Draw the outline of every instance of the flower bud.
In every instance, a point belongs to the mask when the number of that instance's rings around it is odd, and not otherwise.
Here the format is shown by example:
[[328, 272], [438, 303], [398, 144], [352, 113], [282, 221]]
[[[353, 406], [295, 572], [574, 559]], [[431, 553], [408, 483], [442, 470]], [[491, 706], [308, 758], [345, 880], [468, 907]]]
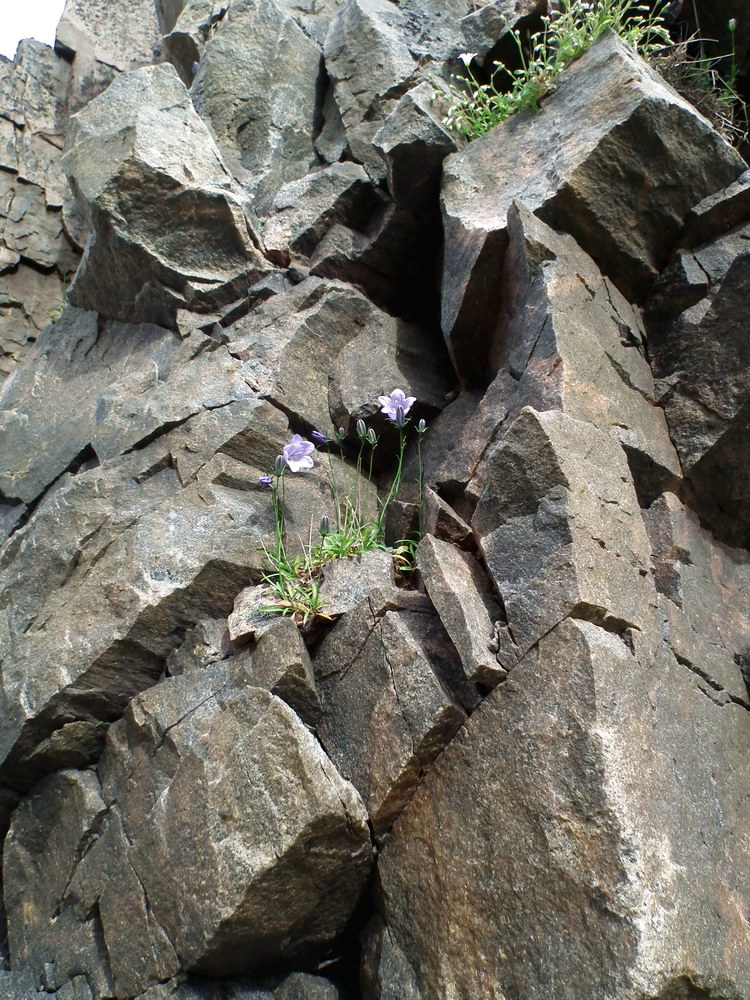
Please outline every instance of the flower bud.
[[320, 518], [319, 527], [319, 531], [322, 538], [325, 538], [329, 533], [330, 529], [330, 525], [328, 516], [324, 515]]
[[427, 429], [426, 421], [422, 418], [418, 422], [416, 426], [417, 433], [421, 435], [425, 433]]
[[367, 435], [367, 428], [363, 419], [359, 418], [356, 423], [356, 433], [360, 439], [364, 439]]
[[736, 18], [731, 18], [728, 22], [728, 30], [733, 33], [736, 29]]
[[316, 430], [313, 430], [310, 435], [313, 440], [319, 444], [324, 445], [328, 443], [328, 437], [323, 433]]
[[273, 476], [263, 476], [258, 479], [259, 485], [268, 486], [272, 485], [273, 481]]
[[336, 432], [336, 435], [339, 441], [343, 441], [346, 437], [346, 431], [344, 427], [339, 427]]
[[277, 456], [274, 462], [274, 473], [276, 476], [280, 476], [284, 473], [286, 465], [283, 455], [277, 455]]
[[371, 427], [367, 432], [366, 438], [369, 444], [374, 448], [377, 443], [378, 439], [374, 431]]

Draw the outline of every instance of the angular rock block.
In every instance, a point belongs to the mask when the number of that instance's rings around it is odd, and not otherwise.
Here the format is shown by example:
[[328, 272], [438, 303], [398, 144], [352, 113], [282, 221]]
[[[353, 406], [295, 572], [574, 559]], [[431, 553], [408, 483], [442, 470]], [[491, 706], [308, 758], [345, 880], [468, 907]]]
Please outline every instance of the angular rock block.
[[448, 108], [447, 94], [433, 82], [423, 81], [404, 95], [373, 138], [373, 143], [386, 162], [388, 187], [394, 202], [401, 207], [417, 212], [436, 208], [439, 194], [442, 164], [447, 155], [457, 150], [456, 141], [442, 124]]
[[499, 318], [501, 303], [498, 285], [507, 240], [507, 212], [516, 197], [549, 224], [572, 235], [626, 297], [642, 298], [678, 240], [686, 217], [697, 201], [734, 181], [747, 166], [701, 116], [614, 34], [608, 31], [563, 73], [554, 92], [544, 99], [539, 112], [516, 115], [445, 161], [442, 197], [445, 244], [442, 290], [442, 327], [455, 362], [467, 381], [485, 378], [482, 356]]
[[750, 928], [744, 916], [750, 903], [749, 783], [743, 750], [750, 735], [750, 714], [739, 705], [717, 706], [696, 687], [694, 675], [665, 651], [639, 661], [619, 637], [591, 623], [569, 619], [553, 628], [481, 705], [435, 763], [395, 825], [381, 855], [379, 868], [386, 934], [368, 969], [374, 988], [364, 996], [448, 1000], [457, 997], [522, 997], [532, 1000], [634, 1000], [677, 997], [740, 998], [750, 994]]
[[[99, 770], [101, 793], [95, 773], [63, 771], [46, 779], [16, 813], [7, 844], [5, 869], [13, 966], [30, 969], [37, 978], [50, 967], [59, 981], [82, 971], [106, 997], [129, 998], [185, 970], [224, 977], [314, 961], [343, 929], [361, 893], [373, 859], [365, 813], [359, 794], [340, 775], [293, 711], [269, 692], [230, 680], [227, 664], [216, 664], [200, 673], [168, 679], [132, 702], [124, 719], [111, 729]], [[56, 849], [50, 854], [44, 846], [52, 837]]]
[[373, 115], [373, 108], [414, 73], [418, 65], [408, 47], [406, 15], [399, 7], [385, 0], [345, 0], [339, 6], [331, 22], [324, 44], [325, 68], [334, 85], [335, 99], [354, 157], [364, 163], [376, 181], [386, 172], [371, 144], [373, 135], [380, 127], [377, 120], [383, 113]]
[[[27, 789], [40, 775], [54, 768], [82, 765], [97, 757], [105, 725], [120, 716], [129, 698], [158, 679], [167, 656], [179, 645], [186, 630], [205, 618], [226, 617], [238, 592], [263, 573], [263, 544], [272, 544], [274, 520], [268, 489], [257, 484], [258, 477], [268, 471], [290, 434], [285, 416], [268, 403], [250, 399], [200, 414], [118, 460], [64, 477], [37, 505], [32, 517], [14, 533], [4, 549], [0, 586], [4, 610], [0, 634], [5, 712], [0, 723], [0, 773], [6, 782]], [[291, 482], [286, 497], [288, 523], [295, 536], [333, 508], [325, 473], [320, 468]]]
[[204, 49], [199, 69], [191, 90], [196, 109], [208, 124], [228, 167], [253, 198], [255, 210], [262, 215], [268, 214], [275, 194], [283, 184], [307, 174], [317, 161], [314, 145], [321, 87], [322, 59], [320, 47], [275, 0], [234, 0]]
[[489, 581], [483, 578], [479, 565], [473, 557], [447, 542], [425, 534], [416, 551], [416, 562], [427, 592], [456, 648], [468, 680], [492, 689], [506, 674], [489, 647], [494, 635], [494, 626], [501, 616], [496, 600], [490, 591]]
[[67, 96], [69, 114], [79, 110], [104, 91], [118, 73], [161, 62], [164, 58], [163, 45], [154, 3], [148, 0], [66, 0], [55, 38], [55, 49], [72, 63], [70, 84]]
[[319, 736], [331, 759], [362, 795], [376, 836], [384, 835], [407, 802], [424, 772], [461, 726], [466, 716], [448, 686], [461, 671], [450, 642], [425, 598], [378, 591], [338, 623], [321, 644], [313, 663], [323, 710]]
[[191, 86], [195, 76], [195, 66], [201, 59], [205, 45], [218, 24], [225, 15], [229, 5], [228, 0], [186, 0], [174, 25], [164, 39], [171, 60], [187, 87]]
[[[508, 245], [500, 291], [504, 311], [489, 345], [488, 369], [499, 372], [462, 434], [485, 444], [503, 432], [525, 405], [540, 410], [559, 409], [580, 420], [586, 420], [617, 438], [627, 453], [640, 499], [648, 503], [682, 474], [661, 407], [656, 406], [654, 381], [646, 356], [645, 338], [640, 316], [570, 237], [553, 231], [519, 202], [508, 211]], [[488, 413], [496, 415], [496, 426], [486, 427]], [[483, 473], [481, 466], [475, 472], [481, 493]]]
[[78, 199], [85, 208], [93, 230], [69, 298], [79, 308], [95, 310], [107, 318], [155, 323], [174, 328], [177, 309], [193, 304], [200, 309], [235, 299], [271, 267], [256, 247], [257, 240], [246, 219], [243, 192], [233, 183], [207, 128], [193, 109], [189, 95], [173, 67], [161, 65], [121, 74], [104, 93], [71, 119], [67, 150], [62, 163]]
[[275, 196], [272, 207], [273, 211], [267, 220], [262, 233], [266, 252], [278, 255], [293, 253], [309, 257], [331, 227], [336, 224], [348, 225], [356, 229], [364, 227], [378, 203], [377, 197], [363, 168], [356, 163], [336, 163], [284, 185]]
[[746, 224], [717, 239], [691, 251], [681, 251], [676, 261], [661, 275], [647, 304], [649, 348], [657, 381], [658, 395], [693, 495], [692, 503], [718, 536], [731, 545], [750, 546], [750, 347], [743, 313], [750, 289], [750, 225]]
[[372, 591], [392, 589], [395, 585], [394, 572], [394, 561], [391, 552], [375, 549], [356, 556], [331, 560], [325, 567], [323, 581], [319, 590], [323, 613], [333, 618], [348, 613], [364, 602]]
[[572, 615], [606, 624], [615, 629], [642, 629], [653, 620], [657, 594], [650, 576], [651, 552], [625, 456], [619, 444], [606, 433], [557, 411], [539, 413], [527, 407], [488, 457], [487, 482], [472, 522], [483, 555], [507, 614], [507, 627], [500, 629], [500, 665], [509, 668], [561, 620]]

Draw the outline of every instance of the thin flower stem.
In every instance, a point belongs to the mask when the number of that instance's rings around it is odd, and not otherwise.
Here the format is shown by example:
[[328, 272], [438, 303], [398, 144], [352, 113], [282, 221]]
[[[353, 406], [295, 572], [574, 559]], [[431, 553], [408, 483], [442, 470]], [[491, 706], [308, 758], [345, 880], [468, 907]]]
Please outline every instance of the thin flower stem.
[[418, 434], [417, 446], [418, 468], [418, 541], [422, 540], [424, 533], [424, 472], [421, 448], [422, 433]]
[[382, 537], [386, 513], [390, 504], [398, 495], [400, 487], [401, 476], [406, 440], [405, 432], [403, 427], [399, 427], [399, 450], [396, 471], [387, 495], [379, 513], [377, 521], [377, 529], [378, 535]]

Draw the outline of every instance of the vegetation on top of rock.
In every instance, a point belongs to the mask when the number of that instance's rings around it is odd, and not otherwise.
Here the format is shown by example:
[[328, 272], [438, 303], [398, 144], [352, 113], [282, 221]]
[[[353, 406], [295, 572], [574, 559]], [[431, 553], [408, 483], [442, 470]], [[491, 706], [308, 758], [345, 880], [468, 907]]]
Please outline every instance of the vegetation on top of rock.
[[[313, 468], [315, 444], [296, 433], [276, 458], [272, 474], [260, 477], [258, 484], [271, 487], [275, 524], [274, 547], [265, 550], [271, 567], [263, 577], [274, 597], [260, 611], [293, 616], [299, 625], [304, 625], [316, 617], [329, 619], [320, 590], [324, 568], [329, 562], [377, 550], [390, 552], [401, 568], [410, 568], [414, 559], [414, 553], [423, 533], [423, 470], [421, 454], [421, 439], [427, 429], [425, 419], [416, 422], [418, 479], [418, 527], [414, 538], [399, 540], [394, 547], [386, 545], [386, 517], [389, 507], [399, 496], [406, 445], [406, 429], [410, 421], [408, 414], [417, 399], [396, 388], [388, 396], [382, 395], [377, 399], [381, 412], [398, 432], [396, 468], [385, 497], [374, 517], [368, 516], [362, 494], [363, 466], [367, 466], [367, 484], [372, 484], [375, 452], [381, 438], [359, 418], [356, 424], [356, 433], [359, 444], [356, 462], [356, 486], [338, 482], [329, 449], [328, 455], [329, 485], [334, 505], [335, 527], [326, 513], [321, 516], [319, 524], [320, 543], [313, 545], [311, 528], [307, 544], [300, 538], [302, 553], [290, 556], [286, 542], [285, 505], [285, 478], [287, 473], [302, 472]], [[343, 462], [346, 430], [342, 427], [336, 431], [336, 443]], [[319, 446], [327, 447], [333, 444], [325, 434], [314, 430], [311, 435]]]
[[[453, 86], [453, 105], [445, 123], [472, 138], [479, 137], [514, 114], [527, 109], [538, 110], [539, 101], [550, 90], [556, 77], [607, 30], [611, 29], [643, 56], [651, 55], [669, 46], [671, 41], [662, 16], [663, 6], [657, 5], [653, 11], [646, 5], [633, 6], [630, 0], [599, 0], [595, 2], [564, 0], [561, 9], [542, 18], [542, 30], [530, 36], [526, 45], [519, 29], [510, 29], [509, 33], [518, 51], [521, 67], [513, 71], [501, 63], [495, 63], [496, 71], [487, 83], [480, 83], [470, 67], [476, 53], [465, 53], [460, 57], [466, 66], [468, 77], [461, 87]], [[507, 88], [507, 77], [512, 81]]]

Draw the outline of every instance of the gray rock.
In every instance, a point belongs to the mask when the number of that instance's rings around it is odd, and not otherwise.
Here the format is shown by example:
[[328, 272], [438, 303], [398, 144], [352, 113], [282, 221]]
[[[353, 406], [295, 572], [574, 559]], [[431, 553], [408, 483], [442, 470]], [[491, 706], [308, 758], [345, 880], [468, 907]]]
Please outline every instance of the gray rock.
[[242, 590], [235, 599], [233, 610], [227, 620], [228, 634], [232, 642], [241, 643], [258, 639], [274, 626], [280, 614], [265, 609], [275, 602], [275, 596], [266, 584], [257, 584]]
[[[268, 692], [231, 681], [223, 663], [201, 672], [168, 679], [132, 702], [123, 721], [111, 729], [99, 769], [103, 800], [94, 773], [61, 772], [45, 780], [16, 815], [6, 850], [12, 960], [37, 972], [47, 963], [63, 978], [74, 964], [92, 980], [108, 970], [112, 982], [96, 984], [102, 995], [128, 998], [187, 969], [215, 978], [315, 959], [342, 930], [363, 888], [372, 858], [366, 815], [358, 794], [342, 778], [291, 709]], [[42, 846], [54, 830], [56, 853], [45, 856]], [[94, 966], [93, 945], [106, 950], [107, 961]], [[76, 934], [83, 943], [75, 954]], [[98, 836], [91, 835], [95, 815]]]
[[154, 4], [146, 0], [67, 0], [56, 32], [55, 49], [60, 52], [72, 63], [71, 76], [67, 97], [69, 113], [77, 111], [103, 92], [117, 74], [163, 61], [163, 46]]
[[232, 663], [233, 667], [244, 670], [251, 684], [266, 689], [287, 703], [309, 727], [316, 726], [320, 716], [320, 706], [311, 659], [297, 625], [290, 618], [276, 615], [275, 620], [269, 628], [263, 631], [255, 648], [241, 653], [234, 657]]
[[[64, 477], [38, 504], [30, 520], [14, 533], [4, 548], [0, 587], [4, 610], [0, 636], [5, 708], [0, 734], [4, 779], [25, 789], [50, 768], [81, 765], [96, 757], [106, 724], [119, 716], [130, 697], [159, 678], [165, 658], [180, 644], [184, 632], [202, 619], [227, 616], [239, 591], [264, 572], [263, 544], [272, 544], [274, 520], [268, 489], [257, 485], [258, 476], [268, 471], [290, 434], [285, 417], [268, 403], [246, 399], [214, 411], [203, 412], [120, 459]], [[325, 474], [319, 469], [293, 480], [286, 494], [287, 522], [293, 540], [332, 501]]]
[[750, 170], [747, 170], [734, 182], [725, 189], [704, 199], [692, 209], [687, 219], [686, 228], [681, 240], [682, 247], [693, 248], [724, 234], [741, 223], [747, 222], [750, 217]]
[[449, 543], [425, 534], [416, 551], [416, 562], [428, 594], [461, 659], [463, 668], [470, 681], [491, 689], [506, 676], [506, 670], [500, 666], [490, 648], [495, 622], [501, 618], [499, 607], [475, 559]]
[[325, 978], [304, 973], [297, 972], [287, 976], [281, 984], [275, 988], [274, 993], [276, 1000], [341, 1000], [342, 995], [336, 986]]
[[33, 1000], [36, 990], [36, 985], [33, 978], [29, 973], [24, 971], [20, 972], [0, 969], [0, 1000]]
[[388, 589], [395, 586], [393, 556], [389, 551], [375, 549], [352, 557], [335, 559], [326, 564], [319, 594], [323, 602], [322, 609], [324, 614], [333, 618], [351, 611], [367, 599], [370, 592], [380, 589]]
[[539, 411], [554, 408], [591, 423], [618, 438], [627, 453], [640, 497], [646, 504], [680, 477], [681, 471], [662, 410], [656, 406], [654, 380], [645, 355], [644, 334], [640, 317], [569, 236], [555, 233], [518, 202], [508, 211], [508, 246], [500, 292], [503, 308], [494, 337], [487, 343], [489, 371], [500, 370], [495, 385], [474, 422], [479, 441], [504, 433], [501, 427], [483, 428], [487, 406], [508, 426], [523, 406], [530, 405]]
[[358, 418], [375, 424], [379, 433], [386, 434], [382, 449], [395, 445], [394, 435], [380, 414], [379, 395], [388, 395], [396, 388], [402, 389], [406, 395], [417, 397], [409, 416], [416, 422], [421, 418], [431, 421], [442, 409], [453, 384], [449, 374], [450, 365], [438, 332], [407, 323], [372, 308], [370, 322], [339, 353], [332, 371], [329, 392], [331, 418], [336, 427], [342, 426], [353, 435]]
[[[481, 379], [485, 373], [475, 351], [491, 338], [496, 319], [497, 283], [507, 242], [507, 212], [516, 197], [553, 227], [570, 233], [627, 297], [642, 297], [677, 241], [690, 210], [702, 198], [731, 183], [747, 168], [739, 156], [712, 130], [707, 122], [615, 35], [609, 31], [560, 77], [556, 90], [545, 99], [538, 114], [518, 114], [445, 161], [442, 200], [445, 235], [442, 326], [456, 364], [467, 379]], [[686, 141], [696, 153], [687, 160], [683, 154]]]
[[482, 63], [489, 54], [491, 58], [493, 48], [504, 41], [513, 30], [523, 34], [529, 25], [529, 21], [547, 12], [544, 0], [488, 0], [464, 16], [460, 22], [466, 42], [466, 49], [474, 54]]
[[611, 625], [612, 629], [643, 628], [652, 617], [657, 597], [650, 575], [650, 548], [624, 454], [618, 442], [593, 426], [556, 411], [538, 413], [528, 407], [521, 414], [488, 458], [488, 482], [471, 524], [507, 615], [507, 628], [501, 630], [499, 661], [508, 669], [563, 618], [572, 615]]
[[742, 310], [750, 285], [749, 224], [692, 251], [681, 251], [676, 262], [663, 273], [656, 285], [650, 305], [649, 344], [660, 401], [663, 406], [672, 437], [694, 495], [693, 502], [703, 517], [728, 544], [747, 546], [750, 542], [750, 491], [748, 422], [750, 411], [750, 352]]
[[[717, 707], [696, 687], [694, 675], [666, 654], [638, 659], [617, 636], [589, 622], [567, 620], [556, 626], [483, 703], [435, 763], [396, 824], [380, 858], [383, 907], [390, 936], [414, 972], [419, 997], [441, 1000], [451, 997], [512, 996], [548, 1000], [552, 988], [556, 1000], [627, 1000], [703, 993], [707, 997], [745, 996], [750, 988], [744, 955], [750, 945], [750, 931], [740, 912], [750, 898], [746, 842], [738, 833], [746, 823], [748, 778], [739, 757], [750, 728], [750, 715], [740, 706]], [[727, 906], [726, 870], [733, 872], [730, 896], [741, 907]], [[381, 976], [391, 974], [381, 961]]]
[[226, 619], [204, 619], [188, 630], [181, 645], [166, 657], [165, 666], [168, 675], [173, 676], [192, 670], [199, 670], [227, 657], [238, 650], [229, 637]]
[[256, 211], [262, 215], [267, 214], [276, 193], [283, 184], [307, 174], [317, 161], [314, 144], [319, 106], [322, 64], [321, 49], [275, 0], [234, 0], [213, 36], [207, 42], [191, 93], [198, 112], [209, 125], [228, 167], [253, 197]]
[[337, 163], [284, 185], [275, 196], [272, 207], [273, 212], [266, 221], [263, 232], [264, 246], [267, 252], [282, 255], [288, 251], [308, 257], [334, 224], [348, 225], [356, 229], [366, 225], [370, 213], [378, 203], [375, 194], [363, 168], [355, 163]]
[[353, 283], [380, 307], [407, 320], [424, 322], [425, 315], [432, 315], [437, 309], [434, 278], [440, 239], [438, 226], [396, 206], [386, 199], [380, 210], [374, 214], [364, 231], [360, 232], [341, 225], [334, 225], [316, 249], [311, 259], [311, 274]]
[[473, 535], [470, 525], [457, 514], [455, 510], [430, 487], [426, 487], [424, 491], [424, 512], [423, 517], [425, 533], [463, 548], [470, 548], [473, 542]]
[[385, 834], [408, 801], [425, 770], [462, 725], [465, 714], [440, 677], [459, 669], [450, 641], [426, 602], [413, 610], [406, 610], [397, 590], [389, 596], [388, 591], [377, 593], [342, 619], [324, 639], [313, 662], [324, 713], [318, 736], [340, 772], [352, 782], [364, 799], [376, 837]]
[[456, 142], [441, 122], [449, 109], [445, 88], [439, 88], [436, 82], [423, 81], [404, 95], [373, 138], [373, 143], [386, 162], [388, 187], [395, 204], [413, 211], [436, 208], [440, 187], [442, 164], [447, 155], [457, 150]]
[[[199, 308], [229, 302], [270, 268], [253, 243], [254, 236], [245, 217], [242, 192], [234, 185], [206, 128], [192, 107], [188, 93], [171, 65], [162, 65], [119, 75], [106, 92], [71, 119], [69, 144], [62, 163], [77, 196], [88, 212], [93, 230], [69, 297], [72, 303], [116, 320], [155, 322], [174, 328], [177, 309], [195, 302]], [[115, 286], [110, 279], [114, 271], [122, 276]]]
[[183, 7], [173, 27], [164, 40], [172, 62], [186, 86], [191, 86], [195, 76], [194, 65], [200, 61], [206, 43], [217, 29], [219, 22], [225, 17], [229, 4], [228, 0], [189, 0]]

